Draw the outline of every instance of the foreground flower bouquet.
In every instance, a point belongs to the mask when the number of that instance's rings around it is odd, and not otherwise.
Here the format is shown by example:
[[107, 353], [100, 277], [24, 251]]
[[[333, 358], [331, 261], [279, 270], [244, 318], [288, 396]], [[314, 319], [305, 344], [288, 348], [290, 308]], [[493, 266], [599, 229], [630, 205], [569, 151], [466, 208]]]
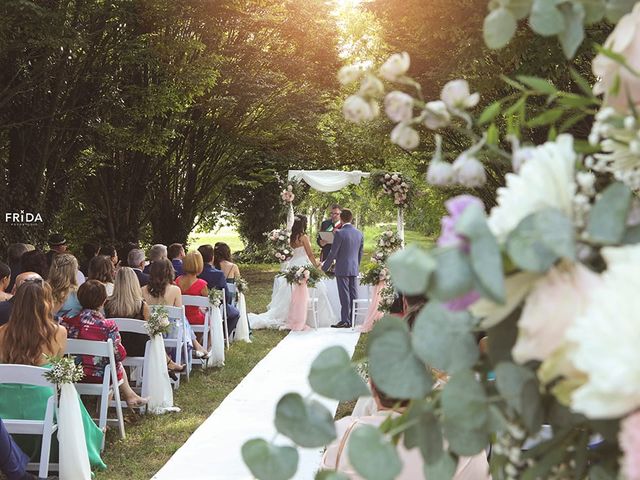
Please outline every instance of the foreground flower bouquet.
[[[382, 100], [386, 114], [395, 124], [390, 139], [405, 150], [419, 146], [420, 132], [450, 129], [468, 136], [469, 146], [451, 163], [445, 160], [443, 138], [436, 133], [436, 150], [426, 177], [434, 185], [456, 184], [472, 189], [485, 184], [484, 160], [509, 162], [513, 168], [497, 192], [496, 205], [488, 213], [480, 200], [471, 195], [449, 199], [437, 247], [427, 251], [413, 246], [392, 255], [387, 262], [394, 288], [410, 297], [425, 296], [428, 302], [415, 317], [411, 330], [406, 319], [384, 317], [367, 337], [367, 359], [371, 380], [387, 397], [410, 402], [404, 413], [378, 428], [359, 428], [347, 446], [348, 461], [361, 477], [371, 480], [395, 479], [402, 467], [395, 444], [420, 451], [427, 479], [452, 479], [460, 458], [482, 454], [490, 444], [492, 479], [640, 479], [640, 294], [640, 204], [636, 195], [640, 184], [640, 75], [636, 51], [640, 46], [640, 4], [627, 14], [632, 2], [491, 2], [485, 25], [485, 41], [493, 48], [503, 47], [513, 35], [519, 19], [527, 18], [532, 30], [547, 35], [557, 35], [568, 58], [582, 42], [583, 23], [600, 21], [604, 15], [621, 20], [592, 63], [598, 82], [593, 87], [573, 70], [576, 91], [562, 92], [546, 79], [522, 76], [506, 80], [516, 92], [485, 107], [478, 116], [472, 111], [481, 101], [464, 80], [454, 80], [443, 86], [439, 100], [423, 99], [419, 85], [407, 75], [411, 62], [407, 53], [393, 55], [378, 69], [345, 66], [338, 76], [344, 84], [360, 81], [360, 89], [345, 101], [344, 114], [357, 123], [375, 118]], [[331, 412], [314, 400], [289, 393], [277, 405], [275, 425], [279, 433], [302, 447], [317, 448], [337, 439]], [[310, 368], [309, 383], [318, 395], [341, 401], [354, 400], [368, 391], [346, 352], [337, 346], [323, 351]], [[257, 479], [286, 479], [294, 476], [298, 458], [296, 449], [255, 438], [244, 445], [242, 455]], [[524, 146], [522, 128], [547, 129], [548, 141]], [[589, 138], [576, 138], [575, 119], [594, 119]], [[400, 90], [384, 95], [384, 85], [379, 78], [416, 91], [416, 98]], [[433, 368], [450, 376], [443, 389], [434, 389]], [[511, 136], [501, 139], [498, 125], [504, 120]], [[342, 474], [324, 472], [316, 478], [344, 479]], [[487, 335], [481, 349], [476, 337]]]

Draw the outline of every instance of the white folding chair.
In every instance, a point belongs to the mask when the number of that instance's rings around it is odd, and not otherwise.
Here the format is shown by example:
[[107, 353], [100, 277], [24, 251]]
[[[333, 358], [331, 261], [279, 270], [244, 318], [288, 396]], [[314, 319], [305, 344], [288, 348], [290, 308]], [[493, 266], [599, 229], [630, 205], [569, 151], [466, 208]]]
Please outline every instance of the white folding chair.
[[173, 324], [173, 329], [168, 335], [164, 337], [164, 342], [165, 348], [171, 348], [175, 349], [175, 363], [181, 366], [183, 359], [187, 366], [186, 371], [181, 374], [177, 375], [177, 380], [171, 380], [175, 390], [179, 388], [181, 376], [183, 373], [189, 381], [192, 365], [191, 356], [189, 353], [185, 327], [186, 319], [184, 307], [165, 306], [157, 305], [149, 305], [152, 312], [156, 309], [163, 307], [167, 310], [167, 314], [171, 323]]
[[[209, 301], [208, 297], [188, 295], [182, 295], [182, 302], [184, 306], [193, 306], [205, 309], [205, 319], [203, 325], [191, 325], [191, 329], [196, 333], [202, 333], [202, 346], [206, 351], [210, 351], [210, 335], [213, 327], [211, 323], [211, 310], [212, 306]], [[195, 358], [191, 360], [195, 364], [204, 365], [207, 360]]]
[[224, 329], [226, 342], [226, 348], [229, 349], [230, 347], [230, 341], [228, 327], [228, 323], [226, 306], [227, 302], [226, 297], [226, 291], [222, 288], [222, 302], [219, 308], [221, 309], [221, 313], [223, 320]]
[[309, 296], [307, 304], [307, 311], [311, 313], [311, 318], [315, 329], [318, 330], [318, 306], [319, 300], [317, 296], [317, 288], [309, 288]]
[[352, 309], [351, 326], [355, 328], [357, 321], [358, 317], [360, 317], [363, 323], [370, 304], [370, 299], [354, 299], [352, 305]]
[[[140, 395], [144, 397], [146, 392], [144, 381], [144, 374], [146, 367], [148, 355], [147, 354], [150, 342], [148, 339], [145, 348], [145, 352], [144, 356], [131, 356], [128, 354], [126, 358], [122, 361], [122, 365], [130, 368], [129, 382], [131, 387]], [[122, 318], [111, 318], [108, 320], [113, 320], [116, 324], [120, 333], [132, 333], [141, 334], [148, 336], [147, 330], [145, 326], [146, 322], [138, 319]], [[144, 405], [140, 410], [144, 412]]]
[[[120, 437], [125, 438], [125, 429], [121, 402], [119, 388], [123, 381], [117, 379], [117, 370], [112, 339], [103, 342], [94, 340], [68, 339], [65, 354], [94, 356], [108, 358], [109, 364], [105, 366], [102, 384], [79, 383], [75, 384], [77, 392], [81, 395], [99, 397], [99, 413], [98, 426], [106, 433], [108, 407], [110, 394], [113, 394], [114, 401], [117, 417], [116, 421], [119, 427]], [[104, 448], [104, 435], [102, 448]]]
[[38, 475], [40, 479], [46, 479], [50, 469], [59, 470], [58, 464], [49, 464], [50, 457], [51, 439], [57, 428], [54, 418], [54, 414], [57, 407], [57, 398], [55, 385], [46, 380], [43, 375], [47, 370], [46, 368], [24, 365], [0, 364], [0, 384], [18, 384], [48, 387], [52, 388], [52, 395], [48, 399], [43, 420], [32, 420], [14, 419], [3, 417], [2, 420], [9, 434], [26, 434], [43, 436], [39, 463], [29, 463], [27, 467], [30, 470], [38, 469]]

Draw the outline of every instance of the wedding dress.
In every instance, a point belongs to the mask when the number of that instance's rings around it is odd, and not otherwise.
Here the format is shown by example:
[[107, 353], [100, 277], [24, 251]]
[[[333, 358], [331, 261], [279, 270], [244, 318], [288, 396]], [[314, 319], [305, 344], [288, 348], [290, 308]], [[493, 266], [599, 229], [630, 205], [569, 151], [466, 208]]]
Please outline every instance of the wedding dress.
[[[249, 314], [249, 322], [252, 329], [279, 328], [284, 327], [291, 302], [291, 296], [292, 288], [283, 277], [276, 277], [270, 303], [267, 312], [260, 314]], [[315, 288], [309, 288], [309, 297], [318, 297], [317, 318], [319, 327], [328, 327], [336, 322], [336, 318], [334, 314], [328, 298], [326, 286], [322, 282], [318, 282]], [[304, 246], [293, 248], [293, 255], [289, 262], [284, 262], [281, 266], [282, 271], [286, 270], [292, 267], [296, 267], [313, 264], [307, 255]], [[307, 324], [310, 324], [310, 318], [311, 314], [310, 311]]]

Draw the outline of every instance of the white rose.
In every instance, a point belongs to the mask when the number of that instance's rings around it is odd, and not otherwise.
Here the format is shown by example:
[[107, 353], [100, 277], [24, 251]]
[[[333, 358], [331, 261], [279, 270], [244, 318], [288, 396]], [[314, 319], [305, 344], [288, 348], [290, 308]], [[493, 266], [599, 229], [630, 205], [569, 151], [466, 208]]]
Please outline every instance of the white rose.
[[473, 156], [463, 153], [453, 162], [453, 170], [457, 181], [462, 185], [469, 188], [481, 187], [486, 181], [486, 174], [483, 164]]
[[369, 74], [364, 77], [361, 83], [359, 91], [359, 95], [366, 97], [380, 97], [384, 92], [384, 85], [376, 76]]
[[427, 103], [423, 112], [425, 118], [423, 122], [426, 127], [433, 130], [445, 127], [450, 123], [451, 117], [446, 105], [443, 101], [437, 100], [439, 101], [432, 101]]
[[512, 155], [512, 167], [514, 172], [518, 173], [523, 164], [528, 160], [533, 157], [535, 151], [535, 147], [522, 147], [515, 150]]
[[391, 131], [391, 139], [392, 143], [396, 144], [402, 148], [406, 150], [410, 150], [414, 149], [418, 146], [420, 141], [418, 132], [404, 123], [400, 123]]
[[441, 99], [449, 109], [463, 109], [472, 108], [478, 104], [480, 98], [478, 93], [470, 94], [469, 86], [467, 80], [458, 79], [448, 82], [443, 88], [441, 94]]
[[352, 83], [357, 80], [363, 75], [364, 71], [362, 67], [358, 65], [349, 65], [341, 67], [337, 75], [339, 82], [343, 85], [347, 85]]
[[426, 178], [428, 183], [432, 185], [445, 186], [452, 184], [454, 179], [454, 174], [453, 167], [450, 163], [437, 160], [432, 160], [429, 165]]
[[[595, 77], [600, 80], [594, 86], [594, 94], [604, 94], [604, 104], [610, 106], [623, 113], [629, 112], [629, 103], [636, 105], [640, 104], [640, 78], [635, 74], [617, 61], [601, 53], [593, 59], [592, 68]], [[604, 47], [623, 56], [632, 70], [638, 71], [640, 67], [640, 4], [636, 3], [631, 13], [621, 18], [613, 31], [605, 42]]]
[[385, 111], [387, 115], [392, 121], [397, 122], [407, 121], [411, 119], [413, 115], [413, 98], [408, 94], [398, 91], [392, 91], [386, 95], [384, 101]]
[[391, 180], [397, 181], [399, 178], [397, 174], [393, 174], [391, 178], [393, 179]]
[[407, 52], [392, 54], [380, 68], [379, 73], [385, 79], [391, 81], [396, 81], [399, 77], [403, 75], [408, 71], [410, 64], [410, 58]]
[[389, 179], [390, 177], [390, 176], [388, 173], [384, 175], [385, 180], [386, 179]]
[[285, 249], [283, 252], [286, 256], [287, 255], [289, 254], [289, 251]]
[[368, 102], [363, 98], [357, 95], [350, 95], [345, 101], [343, 107], [343, 113], [346, 119], [354, 123], [358, 123], [371, 120], [377, 115], [377, 105], [373, 102]]

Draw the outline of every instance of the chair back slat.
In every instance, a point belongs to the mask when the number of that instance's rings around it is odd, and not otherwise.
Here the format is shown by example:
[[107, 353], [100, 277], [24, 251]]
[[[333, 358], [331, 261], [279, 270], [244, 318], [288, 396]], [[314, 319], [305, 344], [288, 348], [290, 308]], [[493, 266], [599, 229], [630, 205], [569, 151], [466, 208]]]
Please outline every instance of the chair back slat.
[[113, 355], [113, 343], [111, 339], [107, 339], [106, 341], [91, 340], [77, 339], [67, 339], [67, 345], [65, 351], [66, 354], [75, 355], [84, 355], [99, 356], [109, 358]]
[[27, 365], [9, 364], [0, 364], [0, 384], [9, 383], [28, 385], [55, 387], [55, 385], [48, 381], [43, 375], [47, 370], [46, 368]]
[[195, 306], [205, 308], [210, 308], [211, 306], [210, 302], [208, 297], [191, 295], [182, 295], [182, 302], [184, 306]]
[[146, 327], [146, 321], [137, 319], [125, 318], [110, 318], [109, 320], [114, 321], [118, 327], [118, 329], [121, 333], [123, 332], [143, 334], [148, 334]]

